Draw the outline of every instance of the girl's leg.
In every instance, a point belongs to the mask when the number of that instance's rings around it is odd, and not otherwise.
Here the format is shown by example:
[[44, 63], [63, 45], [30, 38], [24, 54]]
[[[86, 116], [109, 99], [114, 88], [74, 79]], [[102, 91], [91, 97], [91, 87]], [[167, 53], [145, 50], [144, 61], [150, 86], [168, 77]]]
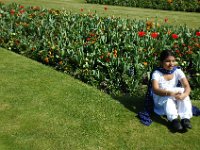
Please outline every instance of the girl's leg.
[[176, 100], [175, 102], [172, 98], [168, 98], [168, 99], [164, 105], [164, 109], [167, 116], [167, 118], [170, 122], [171, 121], [178, 118], [178, 112], [176, 106]]
[[177, 104], [178, 114], [180, 117], [180, 119], [190, 119], [192, 116], [192, 106], [189, 96], [187, 97], [183, 100], [177, 100]]
[[183, 128], [178, 118], [178, 113], [176, 101], [171, 98], [168, 98], [167, 102], [165, 103], [164, 107], [167, 117], [167, 119], [173, 124], [171, 124], [174, 130], [177, 131], [181, 131]]

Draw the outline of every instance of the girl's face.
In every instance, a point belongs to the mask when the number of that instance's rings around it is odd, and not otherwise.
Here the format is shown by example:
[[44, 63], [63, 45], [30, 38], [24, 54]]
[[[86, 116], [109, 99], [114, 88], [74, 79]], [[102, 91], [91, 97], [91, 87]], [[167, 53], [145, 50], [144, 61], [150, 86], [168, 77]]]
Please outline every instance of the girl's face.
[[167, 70], [172, 70], [175, 65], [176, 65], [176, 61], [174, 56], [169, 56], [164, 60], [162, 62], [162, 67]]

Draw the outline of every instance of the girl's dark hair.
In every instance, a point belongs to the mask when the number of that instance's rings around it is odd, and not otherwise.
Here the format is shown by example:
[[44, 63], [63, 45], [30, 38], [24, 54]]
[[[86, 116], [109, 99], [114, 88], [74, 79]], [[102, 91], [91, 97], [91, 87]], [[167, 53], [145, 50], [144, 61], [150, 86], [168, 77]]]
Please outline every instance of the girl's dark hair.
[[163, 50], [160, 54], [160, 58], [159, 59], [161, 62], [165, 60], [166, 58], [170, 56], [174, 56], [175, 58], [175, 56], [172, 50]]

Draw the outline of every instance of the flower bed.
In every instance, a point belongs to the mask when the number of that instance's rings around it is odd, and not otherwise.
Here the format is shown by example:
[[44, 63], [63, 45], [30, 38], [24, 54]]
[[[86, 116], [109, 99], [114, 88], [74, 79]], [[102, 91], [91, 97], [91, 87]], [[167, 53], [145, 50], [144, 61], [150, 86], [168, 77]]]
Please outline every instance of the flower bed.
[[165, 49], [171, 49], [175, 51], [178, 58], [179, 65], [186, 71], [193, 88], [200, 87], [200, 78], [199, 74], [200, 70], [200, 30], [193, 30], [184, 26], [176, 27], [168, 26], [167, 23], [161, 26], [155, 21], [140, 21], [110, 17], [101, 17], [96, 14], [73, 14], [69, 12], [51, 9], [42, 9], [36, 6], [24, 8], [24, 6], [15, 4], [7, 5], [0, 4], [0, 24], [2, 28], [0, 30], [0, 46], [41, 62], [73, 76], [87, 83], [112, 94], [127, 93], [133, 94], [142, 84], [145, 84], [149, 74], [157, 63], [155, 60], [161, 51]]
[[132, 7], [149, 8], [154, 9], [171, 10], [178, 11], [195, 12], [200, 12], [200, 0], [86, 0], [87, 3], [91, 3], [111, 5], [115, 5], [124, 6]]

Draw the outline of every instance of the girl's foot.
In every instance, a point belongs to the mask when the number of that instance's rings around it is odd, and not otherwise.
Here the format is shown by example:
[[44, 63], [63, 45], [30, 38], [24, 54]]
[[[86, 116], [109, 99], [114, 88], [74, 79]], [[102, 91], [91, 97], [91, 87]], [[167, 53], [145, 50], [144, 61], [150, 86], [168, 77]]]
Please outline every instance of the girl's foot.
[[172, 126], [175, 131], [179, 131], [183, 130], [183, 128], [179, 120], [178, 119], [174, 119], [173, 121], [172, 119]]
[[188, 129], [186, 128], [191, 129], [192, 128], [192, 124], [191, 126], [190, 121], [189, 119], [183, 119], [182, 118], [181, 123], [183, 127], [183, 128]]

